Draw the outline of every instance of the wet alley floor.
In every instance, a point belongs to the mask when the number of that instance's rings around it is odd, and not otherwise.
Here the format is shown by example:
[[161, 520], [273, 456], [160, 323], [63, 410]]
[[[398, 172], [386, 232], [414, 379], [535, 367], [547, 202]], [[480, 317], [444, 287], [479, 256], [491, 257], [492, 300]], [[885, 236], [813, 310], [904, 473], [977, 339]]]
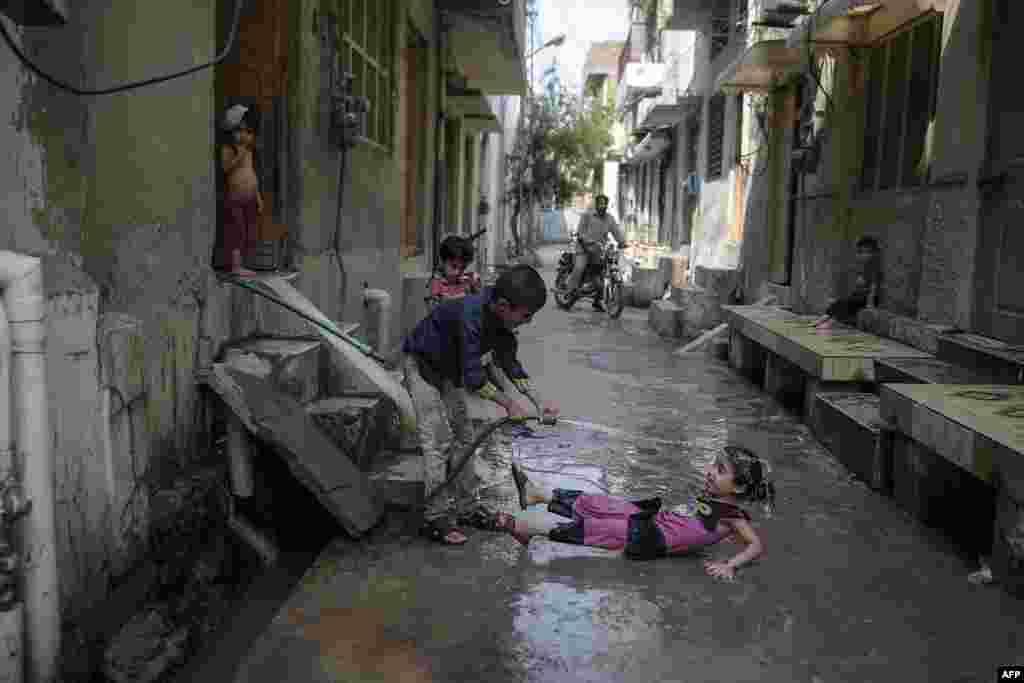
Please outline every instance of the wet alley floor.
[[[631, 496], [661, 495], [669, 508], [684, 503], [697, 490], [699, 469], [728, 442], [750, 447], [771, 463], [778, 492], [778, 508], [772, 518], [754, 518], [768, 549], [762, 560], [739, 571], [736, 583], [722, 583], [705, 576], [700, 559], [687, 556], [637, 564], [613, 552], [558, 544], [537, 537], [524, 549], [508, 536], [473, 530], [465, 547], [443, 547], [409, 535], [401, 524], [389, 524], [362, 543], [339, 540], [325, 550], [238, 666], [236, 682], [335, 681], [455, 682], [754, 681], [819, 683], [885, 681], [992, 681], [998, 665], [1024, 664], [1024, 604], [993, 587], [972, 586], [965, 579], [971, 567], [949, 546], [886, 499], [857, 482], [818, 444], [799, 420], [721, 362], [704, 355], [674, 356], [673, 345], [648, 331], [645, 311], [629, 310], [615, 322], [580, 305], [568, 315], [551, 304], [520, 334], [521, 358], [543, 394], [559, 402], [568, 421], [553, 429], [537, 428], [533, 438], [500, 437], [477, 467], [489, 486], [484, 494], [509, 511], [517, 510], [508, 465], [513, 456], [553, 484]], [[714, 557], [730, 557], [738, 548], [728, 541], [711, 550]]]

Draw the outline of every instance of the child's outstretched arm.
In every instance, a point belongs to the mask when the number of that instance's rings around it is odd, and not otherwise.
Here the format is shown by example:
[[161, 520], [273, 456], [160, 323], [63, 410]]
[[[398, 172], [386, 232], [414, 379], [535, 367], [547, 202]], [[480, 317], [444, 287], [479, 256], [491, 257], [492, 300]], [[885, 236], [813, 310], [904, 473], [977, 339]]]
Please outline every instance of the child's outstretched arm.
[[764, 545], [753, 526], [747, 521], [743, 519], [725, 521], [733, 528], [735, 534], [746, 547], [742, 551], [726, 562], [705, 561], [705, 570], [712, 577], [732, 580], [735, 576], [735, 570], [739, 567], [748, 563], [761, 556], [764, 552]]

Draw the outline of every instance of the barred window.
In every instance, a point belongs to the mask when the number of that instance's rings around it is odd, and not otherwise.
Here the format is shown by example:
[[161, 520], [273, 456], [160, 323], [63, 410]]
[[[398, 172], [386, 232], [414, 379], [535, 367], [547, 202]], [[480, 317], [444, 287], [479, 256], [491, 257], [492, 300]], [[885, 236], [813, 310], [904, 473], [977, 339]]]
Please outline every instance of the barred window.
[[749, 13], [749, 0], [734, 0], [733, 16], [734, 36], [738, 39], [744, 39], [747, 32]]
[[720, 178], [723, 173], [723, 148], [725, 121], [726, 95], [719, 93], [709, 99], [708, 120], [708, 150], [706, 179], [710, 180]]
[[872, 48], [868, 71], [863, 167], [861, 177], [861, 188], [868, 191], [917, 186], [926, 180], [926, 170], [922, 164], [928, 127], [934, 112], [941, 33], [941, 14], [932, 12], [905, 28], [885, 38]]
[[713, 61], [725, 48], [729, 42], [730, 34], [730, 6], [722, 2], [717, 2], [712, 9], [710, 42], [711, 40], [709, 59]]
[[394, 12], [395, 0], [343, 0], [339, 3], [341, 10], [340, 28], [341, 36], [340, 57], [342, 70], [354, 74], [353, 89], [355, 95], [366, 97], [370, 103], [366, 132], [370, 140], [389, 149], [393, 147], [395, 124], [394, 43]]

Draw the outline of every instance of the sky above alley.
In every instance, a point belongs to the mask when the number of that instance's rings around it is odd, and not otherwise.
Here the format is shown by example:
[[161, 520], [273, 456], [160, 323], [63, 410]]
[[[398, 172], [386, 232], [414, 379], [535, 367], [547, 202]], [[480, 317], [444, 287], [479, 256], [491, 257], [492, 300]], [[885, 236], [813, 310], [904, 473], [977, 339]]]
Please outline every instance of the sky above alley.
[[559, 76], [564, 84], [578, 92], [582, 81], [582, 71], [590, 43], [611, 40], [624, 40], [627, 32], [628, 0], [538, 0], [539, 18], [537, 24], [538, 32], [533, 49], [562, 33], [567, 34], [564, 45], [548, 47], [534, 56], [533, 75], [535, 91], [541, 90], [544, 71], [557, 60]]

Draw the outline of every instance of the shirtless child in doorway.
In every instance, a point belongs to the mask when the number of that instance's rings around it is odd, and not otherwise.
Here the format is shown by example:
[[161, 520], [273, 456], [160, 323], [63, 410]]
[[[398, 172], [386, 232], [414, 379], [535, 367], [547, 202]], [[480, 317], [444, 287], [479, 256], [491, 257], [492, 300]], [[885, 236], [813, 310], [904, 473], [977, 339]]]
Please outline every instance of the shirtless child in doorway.
[[253, 162], [257, 128], [255, 112], [244, 105], [235, 105], [226, 111], [221, 129], [230, 135], [230, 140], [221, 146], [221, 163], [225, 178], [225, 194], [222, 219], [223, 233], [219, 267], [234, 275], [251, 276], [254, 272], [242, 268], [243, 257], [256, 240], [259, 217], [263, 211], [263, 203]]

